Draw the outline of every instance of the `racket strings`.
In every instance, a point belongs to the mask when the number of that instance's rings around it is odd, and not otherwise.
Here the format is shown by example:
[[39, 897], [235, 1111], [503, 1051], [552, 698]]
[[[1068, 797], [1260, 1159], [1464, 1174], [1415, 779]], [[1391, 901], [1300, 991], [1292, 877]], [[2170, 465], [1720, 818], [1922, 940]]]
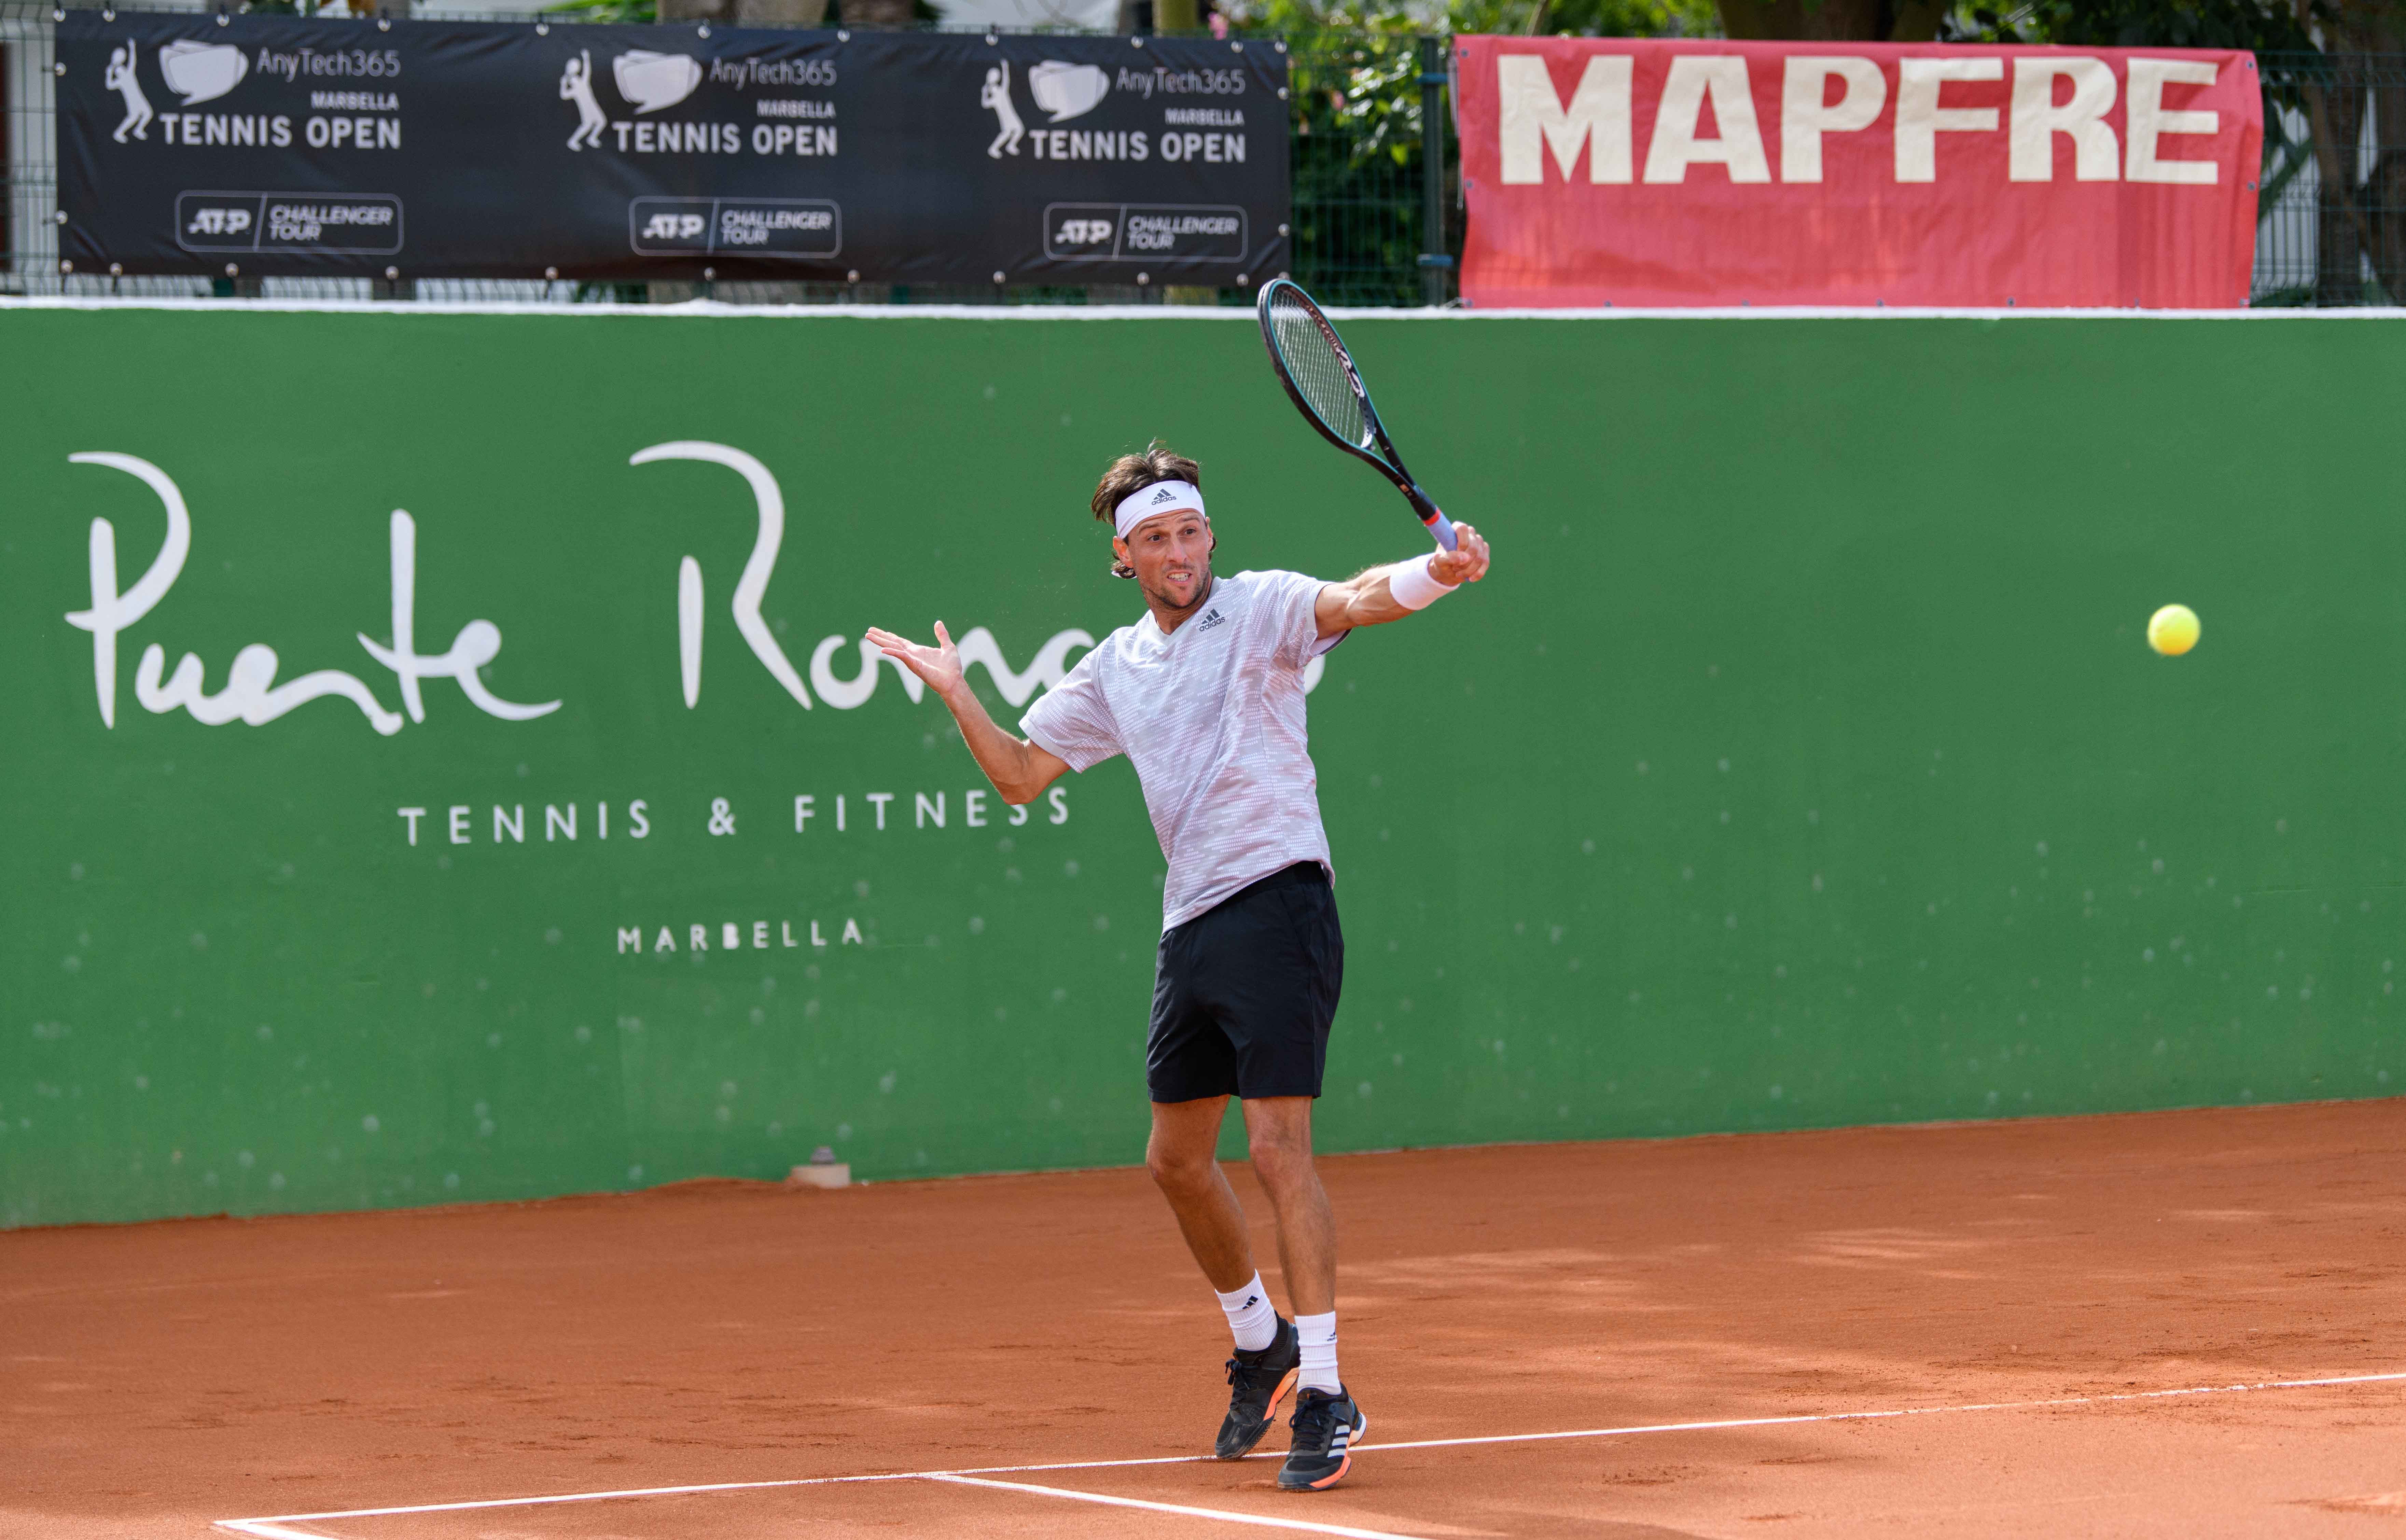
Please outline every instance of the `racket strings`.
[[1273, 297], [1269, 318], [1281, 360], [1303, 400], [1331, 431], [1352, 445], [1367, 446], [1368, 433], [1361, 398], [1340, 352], [1316, 311], [1300, 299], [1282, 292]]

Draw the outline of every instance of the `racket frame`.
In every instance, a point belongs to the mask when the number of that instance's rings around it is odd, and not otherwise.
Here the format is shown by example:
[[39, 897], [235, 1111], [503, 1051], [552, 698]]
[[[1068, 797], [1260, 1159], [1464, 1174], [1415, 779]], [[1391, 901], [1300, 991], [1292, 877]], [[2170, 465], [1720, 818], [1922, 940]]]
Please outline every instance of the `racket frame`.
[[[1257, 297], [1257, 313], [1264, 342], [1282, 388], [1308, 422], [1331, 444], [1377, 469], [1401, 491], [1440, 548], [1451, 551], [1457, 547], [1452, 524], [1415, 481], [1394, 446], [1347, 346], [1322, 309], [1299, 285], [1282, 276], [1264, 285]], [[1333, 351], [1362, 408], [1370, 445], [1351, 443], [1329, 426], [1300, 389], [1280, 348], [1271, 319], [1273, 299], [1286, 290], [1300, 300]]]

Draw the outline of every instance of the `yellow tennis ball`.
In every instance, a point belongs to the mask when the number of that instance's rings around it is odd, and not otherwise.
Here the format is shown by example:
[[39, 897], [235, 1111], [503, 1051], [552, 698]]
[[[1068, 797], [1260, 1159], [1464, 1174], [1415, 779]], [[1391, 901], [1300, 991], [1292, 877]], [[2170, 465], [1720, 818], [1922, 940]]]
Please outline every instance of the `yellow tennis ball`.
[[2146, 634], [2149, 645], [2160, 655], [2178, 657], [2194, 648], [2200, 637], [2201, 628], [2198, 615], [2186, 605], [2175, 603], [2164, 606], [2155, 613], [2148, 623]]

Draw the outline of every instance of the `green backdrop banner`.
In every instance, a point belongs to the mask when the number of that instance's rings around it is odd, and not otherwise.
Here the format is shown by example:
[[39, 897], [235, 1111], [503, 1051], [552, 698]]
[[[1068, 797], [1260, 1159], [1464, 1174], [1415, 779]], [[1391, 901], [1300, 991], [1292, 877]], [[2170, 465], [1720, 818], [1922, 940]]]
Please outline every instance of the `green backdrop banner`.
[[[861, 655], [862, 629], [951, 627], [1006, 719], [1138, 605], [1083, 504], [1105, 459], [1158, 433], [1203, 460], [1225, 571], [1279, 566], [1338, 577], [1422, 542], [1393, 491], [1309, 434], [1273, 383], [1249, 317], [395, 315], [390, 313], [0, 310], [0, 568], [1, 1218], [29, 1223], [512, 1197], [782, 1170], [828, 1144], [867, 1178], [1137, 1161], [1146, 1123], [1140, 1060], [1163, 864], [1124, 760], [1013, 813], [987, 790], [941, 707]], [[2383, 455], [2406, 400], [2397, 320], [1390, 318], [1347, 325], [1394, 431], [1439, 500], [1496, 542], [1488, 584], [1331, 654], [1309, 704], [1351, 958], [1320, 1126], [1325, 1149], [1673, 1133], [2390, 1094], [2400, 900], [2399, 518]], [[2157, 658], [2141, 640], [2149, 612], [2175, 600], [2204, 617], [2194, 655]], [[2245, 424], [2310, 412], [2325, 454], [2275, 453]]]

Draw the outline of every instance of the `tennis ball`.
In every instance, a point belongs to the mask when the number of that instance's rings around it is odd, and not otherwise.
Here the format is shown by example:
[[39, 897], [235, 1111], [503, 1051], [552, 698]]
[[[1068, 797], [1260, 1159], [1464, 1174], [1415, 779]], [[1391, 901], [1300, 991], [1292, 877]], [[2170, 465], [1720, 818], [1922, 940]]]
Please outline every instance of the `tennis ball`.
[[2149, 645], [2160, 655], [2176, 657], [2186, 654], [2194, 647], [2200, 637], [2201, 626], [2197, 615], [2186, 605], [2175, 603], [2164, 606], [2155, 613], [2148, 623], [2146, 633]]

